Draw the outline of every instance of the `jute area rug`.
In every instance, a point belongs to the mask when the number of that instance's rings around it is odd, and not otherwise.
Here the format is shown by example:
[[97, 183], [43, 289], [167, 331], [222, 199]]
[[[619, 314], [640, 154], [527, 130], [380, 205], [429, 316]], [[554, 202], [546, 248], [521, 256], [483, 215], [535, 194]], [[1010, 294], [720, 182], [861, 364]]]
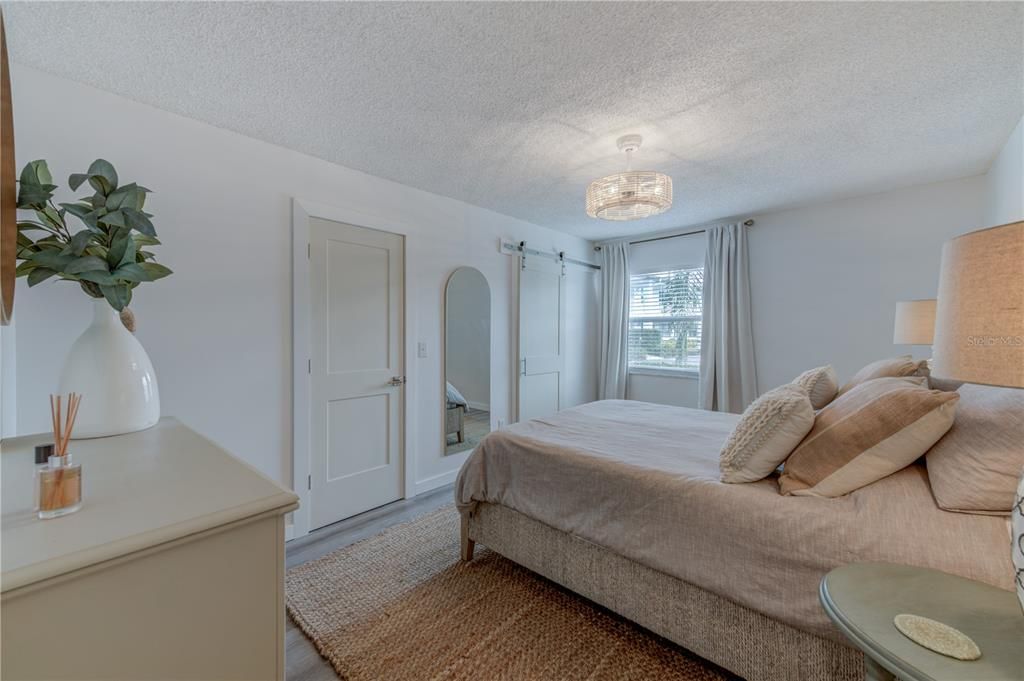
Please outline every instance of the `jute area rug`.
[[490, 680], [615, 680], [716, 681], [736, 679], [711, 664], [480, 546], [472, 563], [458, 561], [458, 514], [451, 505], [288, 571], [286, 587], [287, 608], [291, 617], [343, 679], [353, 681]]

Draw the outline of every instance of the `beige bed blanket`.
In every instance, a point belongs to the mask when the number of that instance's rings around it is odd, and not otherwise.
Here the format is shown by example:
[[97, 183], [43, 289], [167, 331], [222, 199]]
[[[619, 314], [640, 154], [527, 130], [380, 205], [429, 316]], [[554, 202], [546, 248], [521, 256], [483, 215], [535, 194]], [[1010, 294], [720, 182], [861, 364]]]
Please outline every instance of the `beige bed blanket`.
[[780, 497], [776, 476], [751, 484], [725, 484], [719, 481], [718, 452], [739, 416], [616, 399], [588, 404], [487, 435], [463, 466], [456, 484], [456, 503], [464, 513], [481, 501], [504, 505], [550, 526], [575, 535], [808, 632], [840, 640], [818, 604], [818, 585], [823, 575], [835, 566], [858, 561], [884, 561], [935, 568], [1012, 590], [1013, 586], [1007, 518], [944, 512], [933, 501], [924, 466], [916, 465], [842, 498]]

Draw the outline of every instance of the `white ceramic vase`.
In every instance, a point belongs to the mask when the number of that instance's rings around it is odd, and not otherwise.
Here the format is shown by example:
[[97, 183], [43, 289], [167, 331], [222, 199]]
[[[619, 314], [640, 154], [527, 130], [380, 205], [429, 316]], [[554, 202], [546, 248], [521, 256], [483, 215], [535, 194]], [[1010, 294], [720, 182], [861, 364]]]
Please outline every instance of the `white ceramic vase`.
[[72, 345], [61, 372], [59, 392], [65, 395], [70, 392], [80, 393], [83, 397], [74, 428], [73, 439], [95, 438], [139, 431], [155, 425], [160, 417], [160, 402], [157, 381], [151, 361], [139, 341], [121, 323], [118, 313], [103, 299], [95, 299], [94, 304], [94, 315], [92, 323]]
[[1012, 544], [1011, 548], [1016, 580], [1016, 592], [1023, 612], [1024, 610], [1024, 470], [1019, 481], [1014, 508], [1012, 514]]

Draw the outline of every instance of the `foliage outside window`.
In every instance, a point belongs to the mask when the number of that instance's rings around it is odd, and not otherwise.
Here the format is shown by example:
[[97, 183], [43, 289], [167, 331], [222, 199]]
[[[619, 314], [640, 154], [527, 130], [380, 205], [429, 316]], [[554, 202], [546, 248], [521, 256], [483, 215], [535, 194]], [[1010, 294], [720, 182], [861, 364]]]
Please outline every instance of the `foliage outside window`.
[[698, 371], [700, 363], [703, 283], [703, 267], [631, 275], [630, 280], [630, 305], [628, 339], [628, 364], [631, 369], [661, 369], [687, 371]]

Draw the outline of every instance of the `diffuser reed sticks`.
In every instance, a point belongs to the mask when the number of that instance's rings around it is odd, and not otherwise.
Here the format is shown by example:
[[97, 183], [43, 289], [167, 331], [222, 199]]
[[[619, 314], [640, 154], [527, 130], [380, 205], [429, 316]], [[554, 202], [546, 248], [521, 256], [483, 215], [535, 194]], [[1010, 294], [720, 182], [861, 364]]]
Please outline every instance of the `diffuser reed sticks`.
[[72, 463], [70, 454], [66, 451], [72, 434], [82, 396], [73, 392], [67, 396], [66, 406], [62, 395], [50, 395], [50, 403], [54, 442], [54, 455], [49, 458], [47, 467], [38, 471], [37, 476], [39, 507], [39, 517], [45, 519], [57, 517], [76, 511], [81, 507], [81, 465]]
[[56, 455], [62, 457], [66, 455], [67, 446], [72, 432], [82, 396], [72, 391], [67, 397], [67, 413], [62, 423], [62, 395], [50, 395], [51, 414], [53, 425], [53, 431]]

